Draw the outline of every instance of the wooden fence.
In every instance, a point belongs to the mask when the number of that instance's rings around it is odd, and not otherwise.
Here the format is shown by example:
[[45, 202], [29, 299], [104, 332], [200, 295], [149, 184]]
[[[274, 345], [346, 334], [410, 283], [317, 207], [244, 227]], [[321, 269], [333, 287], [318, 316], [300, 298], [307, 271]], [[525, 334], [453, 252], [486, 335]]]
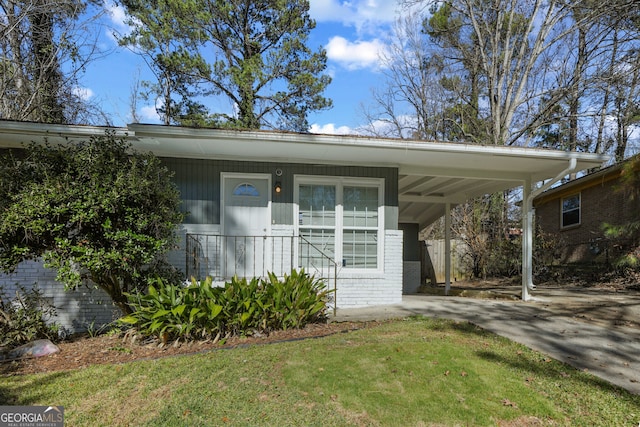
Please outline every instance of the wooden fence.
[[[428, 257], [424, 253], [423, 258], [423, 269], [427, 268], [427, 272], [423, 271], [423, 276], [428, 281], [432, 281], [429, 279], [434, 273], [437, 283], [445, 283], [445, 239], [425, 241]], [[463, 241], [458, 239], [453, 239], [451, 242], [451, 281], [461, 280], [467, 277], [466, 268], [464, 264], [463, 257], [465, 250], [465, 245]], [[434, 271], [430, 274], [428, 271], [430, 263]]]

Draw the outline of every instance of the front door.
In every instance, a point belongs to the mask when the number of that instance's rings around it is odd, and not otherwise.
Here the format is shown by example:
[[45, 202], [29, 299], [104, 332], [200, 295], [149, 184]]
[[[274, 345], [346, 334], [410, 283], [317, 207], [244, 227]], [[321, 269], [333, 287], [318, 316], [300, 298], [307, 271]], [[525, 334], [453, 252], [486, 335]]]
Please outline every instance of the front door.
[[222, 178], [223, 192], [223, 236], [223, 248], [225, 264], [223, 268], [226, 277], [231, 277], [235, 275], [242, 277], [257, 277], [266, 275], [270, 262], [269, 239], [271, 218], [270, 175], [246, 174], [223, 174]]

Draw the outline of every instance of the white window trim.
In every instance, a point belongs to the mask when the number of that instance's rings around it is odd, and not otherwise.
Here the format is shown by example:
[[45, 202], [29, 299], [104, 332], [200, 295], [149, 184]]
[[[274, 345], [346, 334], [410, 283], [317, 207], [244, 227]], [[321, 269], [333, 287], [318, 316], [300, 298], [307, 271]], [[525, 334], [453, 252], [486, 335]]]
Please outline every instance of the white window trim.
[[[560, 202], [560, 229], [565, 230], [563, 229], [568, 229], [576, 227], [581, 225], [582, 210], [582, 206], [581, 193], [576, 193], [565, 197], [561, 197]], [[579, 204], [577, 209], [578, 211], [578, 222], [573, 224], [568, 225], [564, 225], [564, 213], [565, 215], [564, 206], [564, 200], [575, 197], [577, 195]]]
[[[384, 212], [384, 178], [369, 178], [326, 176], [304, 175], [294, 175], [294, 220], [295, 234], [300, 235], [299, 212], [299, 185], [336, 185], [336, 190], [335, 249], [334, 260], [337, 264], [339, 269], [344, 272], [355, 275], [363, 275], [380, 274], [384, 272], [384, 248], [385, 232], [384, 227], [385, 223]], [[356, 186], [377, 187], [378, 191], [378, 220], [377, 233], [378, 237], [377, 252], [377, 268], [358, 268], [342, 267], [343, 249], [343, 188], [346, 186]], [[355, 229], [351, 227], [346, 227], [349, 229]]]

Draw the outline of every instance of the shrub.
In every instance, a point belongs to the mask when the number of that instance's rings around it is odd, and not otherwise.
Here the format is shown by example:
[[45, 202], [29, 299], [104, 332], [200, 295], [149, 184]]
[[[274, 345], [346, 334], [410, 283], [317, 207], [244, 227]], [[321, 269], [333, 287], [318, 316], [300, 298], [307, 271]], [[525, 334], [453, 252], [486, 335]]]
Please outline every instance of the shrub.
[[200, 284], [193, 280], [188, 286], [174, 285], [158, 277], [154, 284], [149, 285], [147, 294], [128, 294], [129, 302], [134, 312], [120, 319], [121, 323], [132, 325], [145, 335], [156, 335], [164, 341], [176, 338], [192, 339], [199, 338], [211, 338], [221, 331], [221, 324], [217, 319], [223, 308], [217, 304], [216, 288], [212, 288], [210, 279]]
[[56, 324], [47, 322], [56, 314], [56, 309], [43, 297], [42, 292], [35, 287], [29, 290], [21, 287], [13, 300], [8, 300], [0, 287], [0, 347], [15, 347], [39, 339], [49, 339], [53, 341], [57, 341], [60, 327]]
[[289, 276], [285, 274], [282, 281], [278, 280], [272, 272], [268, 274], [268, 286], [265, 286], [265, 291], [270, 297], [266, 299], [271, 305], [267, 312], [269, 316], [267, 323], [272, 329], [281, 329], [300, 328], [309, 323], [316, 323], [326, 319], [326, 305], [327, 297], [330, 292], [322, 281], [310, 276], [302, 270], [300, 272], [293, 270]]
[[194, 280], [187, 286], [176, 285], [159, 279], [150, 287], [145, 295], [134, 294], [128, 295], [133, 313], [120, 319], [121, 323], [132, 325], [142, 334], [156, 336], [164, 340], [210, 338], [217, 336], [248, 335], [258, 332], [263, 333], [281, 329], [300, 328], [311, 322], [317, 322], [326, 319], [326, 304], [327, 296], [331, 291], [326, 290], [323, 282], [304, 272], [293, 271], [281, 280], [271, 273], [264, 279], [254, 278], [250, 280], [235, 277], [222, 288], [212, 287], [211, 277], [199, 283]]

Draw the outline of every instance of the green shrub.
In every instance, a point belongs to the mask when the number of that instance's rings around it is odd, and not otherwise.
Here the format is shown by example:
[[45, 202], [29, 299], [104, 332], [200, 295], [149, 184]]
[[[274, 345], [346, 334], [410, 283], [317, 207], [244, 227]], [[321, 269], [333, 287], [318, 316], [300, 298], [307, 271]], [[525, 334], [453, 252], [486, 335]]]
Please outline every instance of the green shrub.
[[133, 313], [120, 319], [121, 323], [135, 326], [142, 334], [158, 336], [164, 341], [177, 338], [189, 339], [204, 338], [211, 338], [221, 331], [221, 324], [218, 319], [223, 307], [216, 303], [217, 298], [215, 294], [218, 289], [212, 288], [210, 279], [200, 284], [193, 280], [188, 286], [176, 285], [172, 283], [167, 283], [159, 277], [154, 284], [149, 285], [147, 294], [129, 294], [128, 297]]
[[265, 287], [265, 292], [270, 296], [266, 299], [270, 304], [267, 311], [268, 316], [267, 323], [271, 329], [280, 329], [301, 328], [310, 323], [316, 323], [326, 319], [326, 305], [327, 297], [330, 292], [322, 281], [310, 276], [302, 270], [299, 272], [293, 269], [290, 276], [285, 274], [282, 282], [272, 273], [268, 273], [268, 283]]
[[231, 281], [226, 283], [222, 291], [219, 295], [218, 303], [223, 307], [224, 331], [227, 335], [245, 335], [250, 334], [255, 331], [266, 331], [269, 329], [265, 321], [266, 317], [265, 312], [269, 305], [269, 302], [265, 300], [264, 284], [261, 280], [254, 278], [248, 282], [246, 278], [241, 278], [233, 277]]
[[212, 287], [211, 277], [199, 283], [194, 280], [188, 286], [176, 285], [157, 279], [145, 295], [135, 294], [129, 295], [129, 301], [134, 313], [120, 319], [121, 323], [132, 325], [145, 335], [157, 336], [164, 340], [210, 338], [217, 336], [248, 335], [258, 332], [265, 333], [276, 330], [304, 327], [308, 323], [326, 320], [326, 302], [329, 292], [322, 281], [310, 276], [302, 270], [299, 272], [294, 270], [281, 280], [270, 272], [267, 280], [239, 278], [235, 277], [223, 287]]
[[6, 299], [2, 288], [0, 288], [0, 347], [15, 347], [39, 339], [49, 339], [56, 342], [59, 334], [59, 325], [48, 322], [56, 314], [56, 310], [43, 296], [41, 291], [35, 287], [28, 290], [21, 287], [13, 300]]

